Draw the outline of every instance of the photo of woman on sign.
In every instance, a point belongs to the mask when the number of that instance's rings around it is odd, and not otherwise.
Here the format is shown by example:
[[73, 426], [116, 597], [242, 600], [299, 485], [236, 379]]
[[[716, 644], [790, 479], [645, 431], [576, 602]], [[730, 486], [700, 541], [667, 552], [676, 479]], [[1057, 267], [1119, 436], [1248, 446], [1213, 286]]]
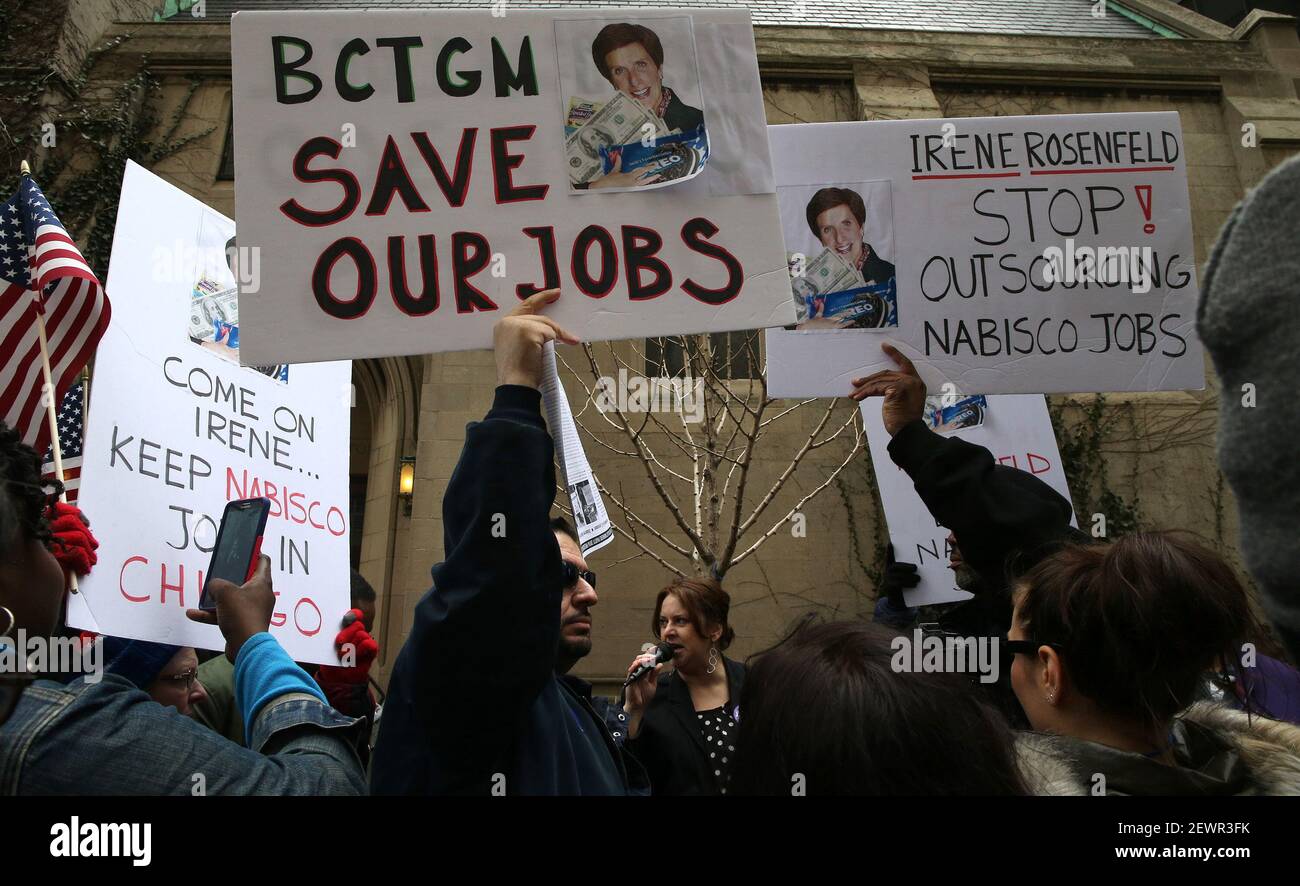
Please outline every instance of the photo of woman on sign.
[[686, 104], [664, 83], [664, 51], [658, 35], [648, 27], [627, 23], [605, 25], [592, 43], [592, 56], [597, 68], [615, 89], [635, 100], [663, 120], [669, 129], [692, 130], [704, 125], [704, 118], [701, 111]]
[[[561, 73], [566, 101], [566, 153], [572, 186], [578, 190], [645, 187], [693, 178], [705, 165], [709, 153], [703, 112], [692, 103], [699, 90], [689, 18], [656, 20], [656, 29], [630, 22], [558, 22], [556, 36], [572, 43], [567, 48], [579, 51], [589, 39], [593, 68]], [[679, 48], [672, 66], [665, 61], [674, 55], [666, 50], [660, 29], [672, 37], [668, 42]], [[611, 97], [595, 99], [582, 97], [599, 93], [605, 84], [615, 90]], [[592, 39], [592, 27], [599, 27]]]
[[892, 202], [887, 181], [837, 185], [816, 185], [778, 188], [778, 198], [788, 245], [801, 251], [790, 254], [791, 283], [799, 329], [875, 329], [898, 326], [896, 266], [886, 255], [893, 256]]
[[880, 257], [864, 239], [862, 230], [866, 220], [866, 205], [861, 195], [856, 191], [844, 188], [828, 187], [818, 191], [808, 205], [806, 215], [810, 229], [825, 248], [830, 250], [855, 268], [867, 285], [883, 284], [896, 275], [894, 265]]

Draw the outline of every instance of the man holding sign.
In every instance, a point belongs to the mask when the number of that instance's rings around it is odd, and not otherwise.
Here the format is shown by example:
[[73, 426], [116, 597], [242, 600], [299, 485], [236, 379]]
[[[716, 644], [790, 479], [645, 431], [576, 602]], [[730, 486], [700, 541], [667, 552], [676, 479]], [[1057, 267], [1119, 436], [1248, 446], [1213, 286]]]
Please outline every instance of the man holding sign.
[[498, 383], [494, 405], [483, 420], [467, 427], [466, 444], [443, 499], [446, 559], [433, 568], [433, 587], [418, 604], [410, 634], [395, 664], [374, 759], [371, 789], [376, 793], [622, 795], [643, 777], [640, 766], [624, 754], [591, 702], [590, 686], [560, 671], [590, 649], [590, 607], [595, 605], [594, 579], [575, 541], [549, 521], [549, 512], [556, 488], [553, 445], [541, 415], [543, 349], [547, 342], [577, 343], [577, 338], [539, 311], [559, 298], [558, 289], [534, 294], [495, 326], [494, 335]]
[[[999, 464], [988, 450], [957, 437], [937, 434], [924, 423], [925, 385], [912, 361], [888, 343], [881, 348], [900, 367], [853, 380], [852, 399], [860, 401], [869, 396], [883, 396], [882, 415], [890, 437], [889, 455], [913, 480], [916, 490], [939, 524], [951, 530], [964, 564], [981, 576], [985, 585], [1005, 591], [1009, 564], [1023, 570], [1045, 549], [1069, 537], [1079, 538], [1079, 533], [1070, 526], [1072, 508], [1069, 502], [1042, 480], [1025, 471]], [[1009, 600], [1005, 615], [1010, 616]]]
[[[973, 598], [947, 610], [938, 622], [943, 632], [964, 637], [1004, 638], [1012, 620], [1011, 582], [1066, 540], [1091, 541], [1071, 525], [1072, 505], [1051, 486], [1029, 472], [1001, 464], [988, 449], [957, 437], [936, 433], [924, 421], [926, 388], [913, 362], [892, 346], [884, 343], [881, 350], [900, 367], [896, 370], [883, 370], [853, 381], [852, 398], [860, 401], [869, 396], [883, 396], [882, 418], [890, 439], [888, 455], [913, 481], [916, 491], [937, 524], [951, 530], [947, 543], [954, 556], [949, 563]], [[1015, 723], [1024, 717], [1009, 684], [1009, 670], [1004, 668], [998, 680], [989, 687], [993, 701]], [[902, 564], [892, 565], [885, 578], [897, 583]], [[903, 626], [887, 617], [887, 623]]]

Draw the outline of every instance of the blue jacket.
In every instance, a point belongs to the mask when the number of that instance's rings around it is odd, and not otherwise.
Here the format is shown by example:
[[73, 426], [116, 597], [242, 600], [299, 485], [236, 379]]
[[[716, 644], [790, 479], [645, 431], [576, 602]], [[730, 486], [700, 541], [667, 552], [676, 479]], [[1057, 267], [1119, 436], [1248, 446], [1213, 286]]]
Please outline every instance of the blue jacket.
[[341, 716], [309, 693], [284, 693], [261, 706], [251, 725], [250, 749], [234, 743], [171, 708], [160, 705], [119, 675], [107, 674], [97, 683], [81, 677], [65, 685], [40, 679], [24, 688], [10, 716], [0, 726], [0, 794], [45, 795], [353, 795], [365, 793], [363, 768], [357, 754], [358, 721]]
[[417, 605], [410, 633], [395, 663], [373, 759], [370, 787], [375, 794], [564, 795], [630, 793], [629, 768], [637, 765], [625, 758], [604, 717], [620, 713], [594, 707], [587, 683], [554, 673], [560, 630], [563, 562], [548, 519], [556, 487], [552, 442], [540, 414], [540, 393], [528, 387], [501, 386], [485, 420], [468, 425], [465, 446], [443, 498], [445, 560], [432, 569], [433, 586]]

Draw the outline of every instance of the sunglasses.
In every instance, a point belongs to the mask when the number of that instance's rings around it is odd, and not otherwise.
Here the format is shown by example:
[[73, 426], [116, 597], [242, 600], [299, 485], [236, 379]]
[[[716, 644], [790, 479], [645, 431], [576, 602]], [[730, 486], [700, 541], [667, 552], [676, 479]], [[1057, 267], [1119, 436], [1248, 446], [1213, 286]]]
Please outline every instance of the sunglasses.
[[563, 561], [563, 569], [564, 587], [568, 588], [576, 585], [580, 577], [590, 586], [595, 590], [596, 584], [596, 574], [591, 571], [584, 571], [579, 569], [576, 565], [569, 561]]
[[1045, 645], [1058, 651], [1062, 648], [1059, 643], [1034, 640], [1011, 640], [1003, 636], [1000, 640], [1000, 648], [1006, 656], [1021, 654], [1033, 656], [1037, 654], [1039, 649]]

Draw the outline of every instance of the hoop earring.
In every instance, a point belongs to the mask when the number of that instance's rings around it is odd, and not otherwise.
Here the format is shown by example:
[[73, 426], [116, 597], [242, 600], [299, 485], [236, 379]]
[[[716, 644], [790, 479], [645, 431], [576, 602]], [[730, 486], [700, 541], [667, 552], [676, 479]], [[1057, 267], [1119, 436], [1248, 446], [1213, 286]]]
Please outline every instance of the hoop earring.
[[15, 625], [17, 620], [11, 610], [4, 606], [0, 606], [0, 610], [8, 617], [8, 623], [6, 627], [3, 631], [0, 631], [0, 637], [7, 637]]
[[709, 651], [708, 662], [706, 670], [707, 673], [711, 674], [715, 672], [718, 665], [718, 655], [716, 647], [711, 646]]

